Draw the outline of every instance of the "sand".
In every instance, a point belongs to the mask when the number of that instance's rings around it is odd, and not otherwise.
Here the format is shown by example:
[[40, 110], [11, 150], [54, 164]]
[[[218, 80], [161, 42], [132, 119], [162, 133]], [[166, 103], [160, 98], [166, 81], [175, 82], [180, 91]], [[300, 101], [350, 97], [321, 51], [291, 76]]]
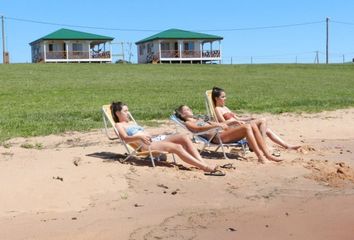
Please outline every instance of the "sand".
[[[259, 165], [254, 154], [230, 154], [230, 160], [223, 159], [221, 153], [204, 153], [203, 157], [212, 164], [233, 163], [234, 169], [225, 169], [226, 177], [205, 176], [200, 170], [191, 167], [177, 159], [177, 165], [173, 165], [170, 154], [167, 162], [160, 162], [153, 169], [149, 161], [133, 160], [123, 163], [124, 147], [116, 141], [108, 140], [102, 129], [84, 133], [74, 132], [56, 135], [28, 138], [17, 138], [9, 140], [0, 149], [0, 239], [124, 239], [287, 239], [354, 239], [354, 108], [314, 114], [302, 114], [260, 115], [267, 118], [271, 128], [289, 142], [303, 145], [299, 151], [284, 150], [268, 142], [273, 148], [278, 149], [285, 160], [280, 163], [269, 162]], [[152, 133], [172, 132], [176, 129], [173, 123], [166, 121], [159, 127], [148, 128]]]

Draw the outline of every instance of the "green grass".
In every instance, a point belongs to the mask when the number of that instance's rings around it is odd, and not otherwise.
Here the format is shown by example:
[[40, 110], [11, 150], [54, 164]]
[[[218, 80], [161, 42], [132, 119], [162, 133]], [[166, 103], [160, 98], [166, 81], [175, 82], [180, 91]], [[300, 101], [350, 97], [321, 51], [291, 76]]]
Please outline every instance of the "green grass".
[[181, 104], [187, 104], [193, 108], [196, 113], [205, 113], [204, 96], [205, 90], [217, 86], [224, 88], [228, 95], [228, 106], [232, 109], [245, 112], [269, 112], [273, 113], [290, 112], [315, 112], [350, 107], [354, 106], [354, 64], [338, 65], [156, 65], [82, 64], [14, 64], [0, 66], [0, 142], [11, 137], [44, 135], [72, 130], [84, 131], [89, 129], [102, 127], [101, 119], [100, 106], [109, 103], [113, 100], [122, 100], [128, 104], [136, 120], [167, 119], [174, 108]]

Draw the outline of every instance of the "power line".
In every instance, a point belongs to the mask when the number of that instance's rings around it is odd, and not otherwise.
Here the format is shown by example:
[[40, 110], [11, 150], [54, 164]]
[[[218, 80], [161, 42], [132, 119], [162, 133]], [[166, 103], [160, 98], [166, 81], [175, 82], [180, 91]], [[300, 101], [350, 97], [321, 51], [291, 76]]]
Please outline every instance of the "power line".
[[209, 32], [214, 31], [240, 31], [257, 30], [268, 29], [283, 28], [294, 27], [308, 25], [310, 25], [322, 23], [326, 22], [322, 20], [322, 21], [309, 22], [292, 24], [280, 25], [267, 26], [253, 27], [236, 28], [228, 29], [210, 29], [198, 30], [201, 31]]
[[[7, 19], [15, 21], [27, 22], [32, 23], [49, 25], [60, 26], [72, 27], [81, 28], [93, 29], [106, 30], [117, 31], [138, 32], [156, 32], [161, 31], [163, 30], [153, 29], [135, 29], [115, 28], [99, 27], [95, 26], [79, 25], [68, 24], [62, 23], [57, 23], [42, 21], [27, 19], [18, 18], [10, 17], [4, 17]], [[325, 22], [326, 21], [320, 21], [308, 22], [291, 24], [279, 25], [266, 26], [252, 27], [233, 28], [227, 29], [204, 29], [194, 30], [197, 31], [211, 32], [216, 31], [244, 31], [257, 30], [268, 29], [285, 28], [302, 26], [309, 25], [317, 24]]]
[[353, 25], [354, 27], [354, 23], [348, 22], [335, 21], [331, 20], [332, 23], [342, 24], [349, 25]]
[[56, 23], [50, 22], [41, 21], [26, 19], [17, 18], [9, 17], [4, 17], [7, 19], [17, 21], [34, 23], [39, 24], [49, 25], [60, 26], [71, 27], [82, 28], [95, 29], [102, 30], [121, 31], [128, 31], [132, 32], [136, 31], [141, 32], [154, 32], [159, 31], [161, 30], [143, 29], [130, 29], [116, 28], [98, 27], [92, 26], [76, 25], [60, 23]]

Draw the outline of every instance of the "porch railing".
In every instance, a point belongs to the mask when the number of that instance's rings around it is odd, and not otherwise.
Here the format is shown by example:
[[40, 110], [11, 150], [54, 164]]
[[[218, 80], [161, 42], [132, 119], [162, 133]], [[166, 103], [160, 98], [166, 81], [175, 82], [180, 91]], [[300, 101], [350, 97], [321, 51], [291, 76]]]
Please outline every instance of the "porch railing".
[[219, 58], [220, 56], [220, 50], [206, 51], [204, 50], [201, 55], [201, 51], [191, 51], [187, 50], [181, 51], [181, 53], [177, 50], [161, 50], [161, 58]]
[[220, 57], [220, 50], [213, 50], [211, 51], [203, 51], [203, 57], [206, 58], [211, 58]]
[[92, 58], [97, 59], [97, 58], [104, 59], [108, 59], [111, 57], [111, 53], [108, 51], [98, 53], [85, 51], [69, 51], [68, 54], [68, 58], [67, 57], [67, 52], [65, 51], [49, 51], [51, 52], [46, 52], [46, 59], [51, 59], [51, 60], [55, 59], [69, 59], [67, 60], [74, 59], [89, 59], [89, 55], [91, 59]]

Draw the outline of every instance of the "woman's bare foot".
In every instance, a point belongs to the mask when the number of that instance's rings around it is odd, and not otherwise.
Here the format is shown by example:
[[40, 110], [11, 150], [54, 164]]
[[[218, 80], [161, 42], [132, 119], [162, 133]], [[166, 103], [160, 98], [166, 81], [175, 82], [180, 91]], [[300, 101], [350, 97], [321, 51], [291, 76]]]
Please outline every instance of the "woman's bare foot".
[[302, 145], [289, 145], [285, 148], [291, 150], [297, 150], [302, 147], [300, 146]]
[[258, 156], [258, 162], [262, 164], [265, 164], [266, 162], [266, 158], [263, 156]]
[[218, 170], [219, 170], [219, 166], [217, 165], [213, 166], [215, 167], [208, 166], [203, 169], [201, 169], [205, 172], [212, 172]]
[[270, 155], [265, 156], [267, 157], [267, 159], [272, 161], [279, 162], [283, 161], [283, 159]]

